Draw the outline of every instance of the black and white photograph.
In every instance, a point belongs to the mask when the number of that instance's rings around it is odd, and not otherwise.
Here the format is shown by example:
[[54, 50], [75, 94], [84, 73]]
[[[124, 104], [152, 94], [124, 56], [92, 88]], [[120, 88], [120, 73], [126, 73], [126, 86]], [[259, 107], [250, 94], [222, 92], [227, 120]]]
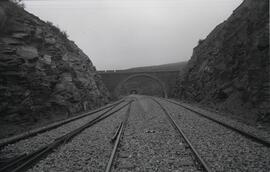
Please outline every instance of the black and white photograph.
[[0, 172], [270, 172], [270, 67], [269, 36], [269, 0], [0, 0]]

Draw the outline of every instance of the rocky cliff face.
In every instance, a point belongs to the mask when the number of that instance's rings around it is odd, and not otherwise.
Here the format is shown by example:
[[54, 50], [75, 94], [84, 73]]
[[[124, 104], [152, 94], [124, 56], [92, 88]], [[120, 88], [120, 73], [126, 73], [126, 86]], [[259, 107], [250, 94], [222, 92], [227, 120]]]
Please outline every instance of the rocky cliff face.
[[233, 13], [226, 21], [219, 25], [209, 34], [205, 40], [199, 41], [199, 45], [195, 48], [192, 56], [188, 63], [184, 73], [178, 83], [177, 86], [176, 96], [198, 102], [211, 104], [222, 109], [236, 114], [245, 116], [250, 115], [256, 118], [266, 116], [269, 112], [270, 75], [269, 74], [270, 67], [269, 60], [269, 1], [265, 0], [245, 0]]
[[37, 120], [43, 116], [54, 115], [59, 114], [66, 115], [94, 108], [108, 102], [108, 93], [94, 67], [90, 60], [72, 41], [68, 40], [66, 34], [48, 22], [46, 23], [14, 4], [9, 2], [0, 2], [0, 96], [0, 115], [1, 120], [8, 121]]

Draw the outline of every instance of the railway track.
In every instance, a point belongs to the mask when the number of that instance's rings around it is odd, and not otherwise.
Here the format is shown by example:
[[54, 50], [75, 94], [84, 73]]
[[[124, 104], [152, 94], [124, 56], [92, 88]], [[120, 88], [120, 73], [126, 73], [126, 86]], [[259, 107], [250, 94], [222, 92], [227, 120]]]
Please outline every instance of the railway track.
[[106, 167], [105, 172], [110, 172], [112, 168], [114, 161], [117, 157], [117, 151], [120, 145], [121, 140], [123, 136], [124, 131], [127, 124], [128, 118], [130, 114], [131, 104], [129, 104], [129, 106], [126, 112], [125, 117], [121, 123], [120, 124], [115, 135], [113, 136], [112, 140], [114, 143], [113, 149], [110, 156], [109, 160]]
[[245, 137], [263, 145], [269, 148], [270, 146], [270, 142], [267, 140], [263, 138], [261, 138], [251, 133], [245, 131], [241, 129], [228, 124], [221, 121], [213, 118], [195, 110], [180, 103], [171, 100], [165, 99], [161, 99], [166, 101], [172, 103], [176, 105], [186, 109], [200, 116], [212, 121], [229, 129], [240, 134]]
[[83, 113], [62, 121], [54, 123], [50, 125], [43, 127], [39, 129], [24, 133], [10, 138], [4, 139], [1, 141], [0, 142], [0, 150], [4, 147], [10, 144], [13, 144], [21, 140], [23, 140], [37, 135], [54, 129], [58, 127], [62, 126], [71, 122], [82, 118], [102, 111], [109, 108], [116, 106], [125, 101], [126, 100], [122, 99], [121, 100], [103, 107], [97, 109], [92, 111]]
[[186, 144], [186, 148], [187, 146], [191, 151], [193, 154], [194, 164], [198, 169], [199, 170], [207, 172], [212, 172], [212, 170], [211, 169], [200, 155], [198, 152], [189, 140], [185, 134], [182, 130], [177, 124], [173, 118], [168, 110], [159, 102], [155, 99], [150, 97], [148, 97], [159, 105], [159, 106], [163, 111], [169, 120], [169, 121], [173, 127], [177, 132], [179, 135], [179, 136], [183, 138]]
[[[120, 101], [113, 104], [114, 105], [104, 109], [81, 123], [82, 119], [77, 124], [70, 128], [70, 125], [64, 126], [65, 132], [50, 140], [54, 142], [47, 142], [33, 149], [27, 152], [22, 145], [17, 143], [26, 154], [18, 152], [18, 156], [8, 160], [5, 164], [0, 165], [0, 172], [5, 171], [25, 171], [29, 169], [34, 171], [51, 170], [75, 170], [75, 168], [97, 171], [139, 171], [157, 170], [164, 171], [176, 170], [193, 171], [236, 171], [240, 170], [249, 171], [258, 171], [268, 169], [269, 158], [266, 156], [269, 149], [260, 143], [249, 137], [244, 137], [236, 132], [234, 132], [216, 122], [197, 116], [196, 110], [190, 110], [181, 106], [177, 106], [169, 100], [145, 96], [140, 97], [132, 97], [125, 100], [127, 102]], [[132, 113], [137, 115], [129, 115], [132, 108]], [[102, 121], [111, 116], [110, 120]], [[63, 159], [63, 165], [58, 165]], [[86, 129], [94, 125], [94, 127], [87, 130]], [[113, 116], [118, 110], [120, 112]], [[7, 153], [9, 149], [4, 148]], [[248, 166], [244, 162], [249, 162]], [[36, 142], [28, 142], [32, 144]], [[129, 122], [127, 127], [128, 118]]]
[[86, 129], [100, 122], [114, 114], [132, 103], [132, 100], [129, 102], [114, 110], [113, 110], [116, 106], [120, 104], [120, 102], [117, 103], [112, 106], [107, 110], [100, 115], [96, 117], [92, 120], [88, 122], [80, 127], [56, 139], [51, 143], [36, 150], [35, 151], [28, 154], [24, 154], [18, 157], [13, 158], [8, 161], [1, 166], [0, 168], [0, 172], [13, 172], [24, 171], [28, 169], [37, 163], [37, 162], [51, 153], [57, 148], [62, 145], [67, 143], [68, 142], [74, 137]]

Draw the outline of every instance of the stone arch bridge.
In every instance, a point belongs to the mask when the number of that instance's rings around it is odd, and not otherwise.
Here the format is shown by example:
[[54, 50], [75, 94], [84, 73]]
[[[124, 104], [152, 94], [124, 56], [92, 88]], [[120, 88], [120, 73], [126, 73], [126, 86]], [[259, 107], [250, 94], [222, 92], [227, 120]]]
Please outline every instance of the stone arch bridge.
[[[175, 87], [176, 81], [179, 75], [179, 71], [164, 71], [138, 72], [134, 72], [119, 70], [109, 70], [107, 71], [98, 71], [98, 74], [101, 76], [104, 83], [110, 92], [113, 97], [117, 97], [121, 95], [121, 90], [124, 84], [125, 84], [131, 81], [139, 83], [140, 81], [140, 87], [145, 87], [148, 85], [143, 80], [147, 79], [153, 81], [152, 86], [153, 84], [160, 89], [160, 96], [166, 97], [170, 97], [174, 94], [173, 93]], [[140, 93], [140, 88], [136, 88], [136, 85], [131, 88], [130, 87], [130, 92], [137, 92], [137, 90], [139, 95]]]

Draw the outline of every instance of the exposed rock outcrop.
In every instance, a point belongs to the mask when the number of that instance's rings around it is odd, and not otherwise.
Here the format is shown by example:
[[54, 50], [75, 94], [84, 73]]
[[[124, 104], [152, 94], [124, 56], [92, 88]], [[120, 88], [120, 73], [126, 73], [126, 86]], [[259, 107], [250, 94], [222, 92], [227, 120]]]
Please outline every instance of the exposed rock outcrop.
[[176, 96], [182, 98], [198, 102], [211, 104], [222, 109], [238, 115], [242, 115], [255, 120], [261, 117], [265, 118], [269, 113], [270, 103], [269, 99], [270, 89], [270, 81], [269, 44], [269, 1], [265, 0], [245, 0], [233, 13], [226, 21], [219, 25], [209, 34], [205, 40], [200, 40], [198, 46], [194, 48], [193, 55], [189, 61], [184, 73], [179, 81], [177, 85]]
[[41, 119], [44, 116], [60, 114], [66, 115], [71, 114], [85, 110], [89, 110], [108, 102], [109, 95], [101, 80], [99, 75], [96, 74], [96, 70], [89, 58], [72, 41], [68, 40], [66, 34], [48, 22], [46, 23], [14, 4], [9, 2], [0, 2], [0, 96], [0, 115], [1, 120], [17, 121], [20, 122], [24, 119], [28, 121]]

